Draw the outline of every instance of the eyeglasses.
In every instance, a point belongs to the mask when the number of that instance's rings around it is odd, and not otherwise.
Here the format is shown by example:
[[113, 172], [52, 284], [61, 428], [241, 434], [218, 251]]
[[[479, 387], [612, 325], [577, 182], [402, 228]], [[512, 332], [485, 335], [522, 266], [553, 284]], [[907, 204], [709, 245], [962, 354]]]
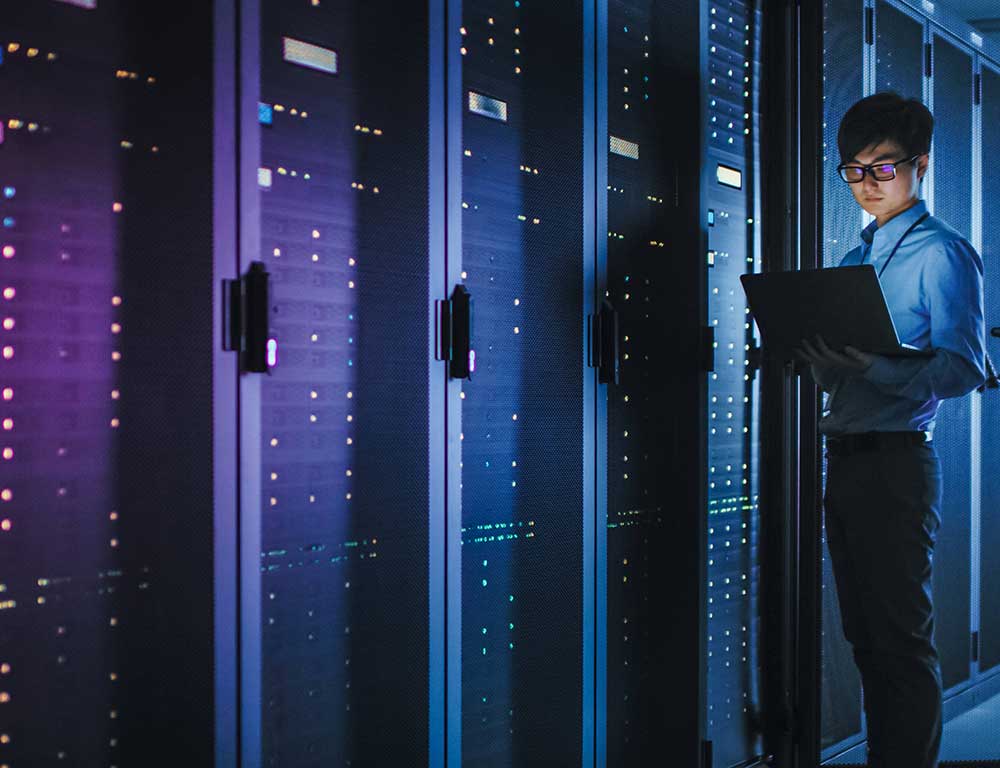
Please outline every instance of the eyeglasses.
[[867, 172], [877, 181], [889, 181], [894, 179], [896, 175], [896, 166], [912, 162], [922, 156], [919, 154], [904, 160], [888, 163], [883, 162], [868, 165], [844, 164], [839, 165], [837, 169], [840, 176], [846, 183], [853, 184], [862, 182]]

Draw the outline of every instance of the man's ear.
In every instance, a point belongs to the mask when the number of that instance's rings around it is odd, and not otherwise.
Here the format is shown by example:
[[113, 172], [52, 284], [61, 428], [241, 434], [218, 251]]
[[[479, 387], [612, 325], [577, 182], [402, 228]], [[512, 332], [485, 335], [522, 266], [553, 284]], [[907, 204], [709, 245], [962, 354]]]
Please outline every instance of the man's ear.
[[918, 160], [918, 178], [921, 183], [927, 171], [929, 163], [929, 154], [923, 154]]

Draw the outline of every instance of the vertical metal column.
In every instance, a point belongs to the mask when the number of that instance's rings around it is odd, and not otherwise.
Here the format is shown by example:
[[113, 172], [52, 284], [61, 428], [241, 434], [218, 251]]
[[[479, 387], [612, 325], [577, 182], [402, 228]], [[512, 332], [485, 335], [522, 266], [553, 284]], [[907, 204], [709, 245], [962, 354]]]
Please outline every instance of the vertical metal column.
[[428, 552], [429, 605], [428, 764], [431, 768], [440, 768], [445, 765], [447, 751], [448, 683], [448, 564], [446, 558], [448, 550], [447, 462], [446, 403], [448, 384], [446, 364], [435, 360], [438, 322], [435, 300], [447, 297], [446, 252], [448, 241], [448, 52], [447, 0], [429, 0], [428, 29], [429, 92], [428, 97], [428, 248], [429, 252], [428, 329], [428, 391], [429, 455], [428, 459], [429, 527]]
[[[975, 392], [971, 395], [970, 456], [971, 477], [970, 542], [970, 564], [971, 572], [970, 595], [970, 637], [977, 637], [980, 630], [981, 551], [982, 473], [982, 393]], [[971, 163], [972, 204], [971, 209], [971, 243], [978, 253], [982, 254], [984, 245], [983, 226], [983, 201], [982, 106], [979, 91], [982, 68], [980, 56], [973, 55], [973, 75]], [[972, 657], [970, 665], [970, 680], [974, 681], [979, 677], [980, 663], [977, 654]]]
[[[866, 19], [866, 33], [867, 38], [863, 46], [863, 77], [864, 83], [863, 96], [866, 97], [875, 93], [877, 78], [876, 74], [877, 54], [877, 40], [878, 18], [875, 12], [875, 0], [864, 0], [863, 13]], [[859, 210], [860, 220], [859, 230], [864, 228], [875, 218], [863, 210]]]
[[[462, 534], [462, 417], [461, 381], [445, 381], [446, 478], [445, 483], [446, 517], [445, 567], [446, 589], [446, 764], [455, 768], [461, 766], [462, 744], [462, 660], [461, 656], [462, 622], [461, 538]], [[445, 0], [446, 26], [444, 39], [446, 72], [444, 101], [446, 134], [445, 143], [445, 228], [444, 293], [439, 298], [447, 298], [453, 286], [462, 283], [462, 142], [463, 94], [461, 43], [462, 0]]]
[[[930, 212], [934, 214], [934, 185], [936, 164], [936, 155], [935, 148], [936, 136], [932, 141], [929, 165], [923, 184], [923, 196]], [[933, 115], [934, 109], [934, 78], [928, 74], [925, 68], [923, 79], [923, 89], [922, 100]], [[933, 64], [934, 53], [933, 34], [929, 24], [924, 20], [924, 46], [931, 46], [931, 60]]]
[[600, 494], [601, 446], [606, 444], [606, 420], [602, 423], [596, 401], [598, 393], [605, 389], [597, 383], [596, 372], [587, 367], [589, 347], [588, 318], [595, 313], [598, 286], [600, 281], [597, 265], [598, 234], [601, 230], [598, 204], [605, 188], [598, 183], [600, 161], [599, 96], [599, 53], [598, 2], [586, 2], [583, 6], [583, 127], [583, 274], [581, 367], [583, 371], [583, 478], [582, 627], [582, 696], [582, 765], [587, 768], [598, 764], [597, 735], [605, 730], [605, 720], [598, 702], [598, 690], [604, 691], [605, 666], [598, 652], [599, 639], [606, 637], [606, 622], [599, 617], [606, 614], [606, 590], [601, 590], [601, 573], [606, 574], [606, 525], [602, 526], [607, 499]]
[[[817, 422], [822, 398], [812, 380], [800, 378], [798, 410], [798, 464], [800, 468], [797, 500], [798, 530], [798, 611], [795, 642], [798, 660], [796, 694], [798, 746], [797, 764], [802, 767], [819, 765], [821, 732], [822, 640], [823, 588], [821, 445]], [[799, 115], [798, 164], [798, 268], [815, 269], [824, 265], [823, 190], [824, 133], [823, 70], [823, 15], [818, 3], [799, 6], [798, 26]]]
[[[797, 485], [797, 387], [791, 370], [780, 362], [768, 362], [761, 369], [761, 396], [765, 411], [761, 433], [761, 551], [760, 602], [762, 615], [760, 641], [765, 656], [770, 660], [762, 667], [762, 723], [765, 753], [775, 756], [775, 764], [792, 765], [795, 711], [794, 660], [790, 606], [794, 599], [792, 575], [794, 508], [798, 502], [793, 490]], [[762, 245], [765, 271], [783, 271], [797, 268], [797, 178], [799, 131], [796, 121], [799, 110], [800, 73], [796, 50], [799, 22], [797, 4], [790, 2], [769, 7], [763, 18], [763, 49], [768, 52], [762, 82], [762, 113], [772, 122], [761, 130], [762, 165], [768, 167], [774, 157], [773, 172], [762, 177]]]
[[[596, 508], [595, 530], [596, 597], [595, 700], [594, 767], [601, 768], [607, 764], [607, 725], [608, 553], [608, 386], [593, 384], [595, 428], [594, 475], [594, 504]], [[588, 192], [593, 185], [595, 222], [593, 228], [594, 258], [593, 275], [585, 275], [584, 288], [593, 298], [589, 304], [585, 297], [585, 313], [593, 313], [597, 307], [593, 301], [607, 290], [608, 228], [608, 204], [606, 191], [608, 184], [608, 0], [596, 0], [591, 11], [595, 16], [593, 62], [593, 104], [589, 111], [585, 100], [585, 131], [591, 124], [594, 132], [592, 183], [585, 182]], [[589, 372], [584, 381], [593, 381], [596, 374]], [[591, 239], [589, 231], [585, 236], [585, 243]], [[593, 121], [588, 120], [593, 111]]]
[[[239, 489], [239, 572], [240, 744], [240, 768], [259, 768], [261, 761], [261, 593], [260, 568], [261, 536], [261, 377], [252, 374], [239, 377], [239, 451], [238, 455]], [[260, 139], [258, 125], [258, 107], [260, 96], [260, 0], [240, 0], [237, 13], [238, 54], [236, 115], [237, 119], [237, 165], [238, 269], [241, 274], [260, 256], [260, 211], [257, 172], [260, 162]]]

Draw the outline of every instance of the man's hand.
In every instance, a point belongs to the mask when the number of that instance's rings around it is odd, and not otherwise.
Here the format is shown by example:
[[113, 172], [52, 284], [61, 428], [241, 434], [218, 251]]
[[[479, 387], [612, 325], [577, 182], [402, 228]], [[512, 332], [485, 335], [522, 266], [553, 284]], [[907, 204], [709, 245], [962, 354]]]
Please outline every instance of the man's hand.
[[821, 336], [817, 336], [815, 346], [805, 339], [801, 341], [802, 346], [796, 350], [796, 354], [802, 359], [815, 366], [825, 368], [833, 368], [855, 373], [863, 373], [870, 368], [874, 360], [874, 356], [849, 346], [841, 353], [830, 349]]

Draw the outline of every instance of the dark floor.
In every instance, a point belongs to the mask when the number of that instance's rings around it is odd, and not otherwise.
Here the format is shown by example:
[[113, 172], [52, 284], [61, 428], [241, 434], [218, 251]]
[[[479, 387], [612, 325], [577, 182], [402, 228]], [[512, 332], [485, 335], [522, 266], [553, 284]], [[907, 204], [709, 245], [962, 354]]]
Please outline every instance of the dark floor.
[[[991, 760], [1000, 762], [1000, 695], [997, 695], [974, 708], [945, 723], [940, 759], [943, 761], [980, 761]], [[863, 743], [826, 762], [823, 765], [865, 765], [865, 744]]]

